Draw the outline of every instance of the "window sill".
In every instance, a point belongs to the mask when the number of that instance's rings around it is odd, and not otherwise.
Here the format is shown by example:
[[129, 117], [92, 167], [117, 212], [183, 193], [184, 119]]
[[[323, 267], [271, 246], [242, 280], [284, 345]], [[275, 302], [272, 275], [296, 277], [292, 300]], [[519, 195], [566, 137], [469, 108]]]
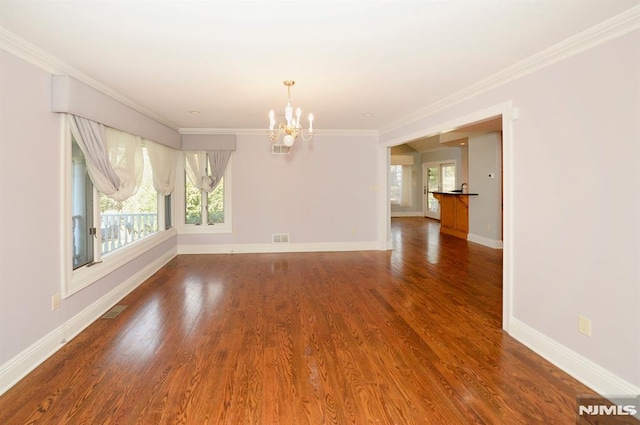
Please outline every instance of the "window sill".
[[93, 264], [89, 266], [84, 266], [72, 271], [70, 281], [69, 281], [63, 298], [66, 298], [87, 287], [105, 276], [121, 267], [157, 246], [168, 240], [177, 234], [176, 228], [172, 228], [165, 231], [159, 232], [142, 239], [103, 256], [101, 262]]

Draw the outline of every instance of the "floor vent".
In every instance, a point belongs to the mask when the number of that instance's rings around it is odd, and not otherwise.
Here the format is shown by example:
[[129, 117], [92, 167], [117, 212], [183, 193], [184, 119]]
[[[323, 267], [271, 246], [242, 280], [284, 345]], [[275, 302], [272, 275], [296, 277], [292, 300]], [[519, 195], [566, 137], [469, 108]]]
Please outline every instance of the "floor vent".
[[282, 234], [273, 234], [272, 237], [272, 242], [275, 243], [288, 243], [289, 241], [289, 234], [284, 233]]
[[290, 151], [290, 147], [288, 146], [276, 144], [273, 144], [272, 147], [272, 154], [288, 154]]
[[115, 306], [110, 310], [102, 316], [102, 318], [107, 319], [112, 319], [118, 316], [127, 306], [122, 305], [119, 305]]

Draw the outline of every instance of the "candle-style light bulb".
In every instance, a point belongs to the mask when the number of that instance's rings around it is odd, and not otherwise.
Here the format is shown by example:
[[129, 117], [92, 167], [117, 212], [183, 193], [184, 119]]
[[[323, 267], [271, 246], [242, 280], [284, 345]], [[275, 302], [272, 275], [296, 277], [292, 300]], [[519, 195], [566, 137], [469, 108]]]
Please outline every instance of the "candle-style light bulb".
[[298, 107], [296, 111], [296, 122], [297, 122], [299, 126], [301, 122], [301, 108]]
[[293, 109], [289, 101], [287, 104], [285, 108], [285, 115], [287, 122], [288, 125], [290, 125], [293, 117]]
[[270, 128], [268, 129], [272, 130], [274, 129], [275, 121], [275, 114], [273, 110], [271, 110], [269, 114], [270, 122]]
[[313, 123], [314, 117], [312, 113], [311, 112], [308, 116], [309, 126], [309, 132], [313, 132]]

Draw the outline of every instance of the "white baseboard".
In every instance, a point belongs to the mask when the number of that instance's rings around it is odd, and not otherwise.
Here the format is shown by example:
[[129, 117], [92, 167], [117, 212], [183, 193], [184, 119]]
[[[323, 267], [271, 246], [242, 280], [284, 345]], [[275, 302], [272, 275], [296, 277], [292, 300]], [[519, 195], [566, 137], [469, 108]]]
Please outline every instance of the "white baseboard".
[[513, 337], [573, 377], [603, 396], [638, 396], [640, 391], [639, 387], [623, 379], [606, 369], [518, 320], [512, 317], [510, 320], [508, 333]]
[[422, 211], [396, 212], [392, 211], [391, 213], [391, 217], [424, 217], [424, 213]]
[[156, 259], [105, 295], [71, 318], [4, 364], [0, 365], [0, 396], [57, 351], [64, 345], [101, 316], [120, 300], [136, 288], [178, 254], [175, 248]]
[[196, 245], [186, 244], [178, 245], [178, 254], [215, 254], [238, 253], [281, 253], [304, 252], [330, 252], [361, 251], [380, 250], [378, 241], [368, 241], [366, 242], [351, 242], [329, 243], [276, 243], [254, 244], [202, 244]]
[[469, 233], [467, 236], [467, 240], [471, 242], [477, 243], [491, 248], [498, 249], [503, 249], [503, 240], [496, 240], [477, 235]]

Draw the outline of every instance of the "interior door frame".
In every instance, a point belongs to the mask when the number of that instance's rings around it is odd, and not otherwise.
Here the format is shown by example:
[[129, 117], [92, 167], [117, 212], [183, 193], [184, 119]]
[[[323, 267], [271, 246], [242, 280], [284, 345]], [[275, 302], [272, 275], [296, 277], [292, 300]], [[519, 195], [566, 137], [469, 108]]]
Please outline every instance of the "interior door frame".
[[[390, 148], [419, 138], [433, 135], [472, 123], [501, 116], [502, 122], [502, 136], [503, 194], [503, 277], [502, 329], [509, 333], [513, 332], [512, 326], [514, 322], [512, 315], [513, 307], [513, 287], [514, 283], [513, 268], [513, 198], [513, 121], [517, 121], [519, 117], [518, 108], [513, 106], [512, 101], [508, 100], [482, 109], [472, 109], [465, 113], [463, 108], [452, 120], [430, 122], [404, 134], [397, 134], [380, 140], [380, 154], [378, 158], [378, 181], [381, 187], [388, 187], [388, 178], [390, 159]], [[380, 212], [378, 216], [379, 230], [379, 248], [389, 250], [393, 248], [391, 237], [391, 220], [389, 196], [380, 191], [379, 204]]]
[[422, 164], [423, 191], [422, 202], [423, 216], [429, 218], [440, 220], [440, 209], [435, 213], [429, 212], [427, 206], [428, 194], [427, 175], [426, 175], [428, 168], [438, 167], [438, 191], [442, 190], [442, 165], [453, 164], [455, 168], [455, 184], [457, 187], [459, 171], [457, 159], [453, 158], [451, 159], [446, 159], [428, 162]]

